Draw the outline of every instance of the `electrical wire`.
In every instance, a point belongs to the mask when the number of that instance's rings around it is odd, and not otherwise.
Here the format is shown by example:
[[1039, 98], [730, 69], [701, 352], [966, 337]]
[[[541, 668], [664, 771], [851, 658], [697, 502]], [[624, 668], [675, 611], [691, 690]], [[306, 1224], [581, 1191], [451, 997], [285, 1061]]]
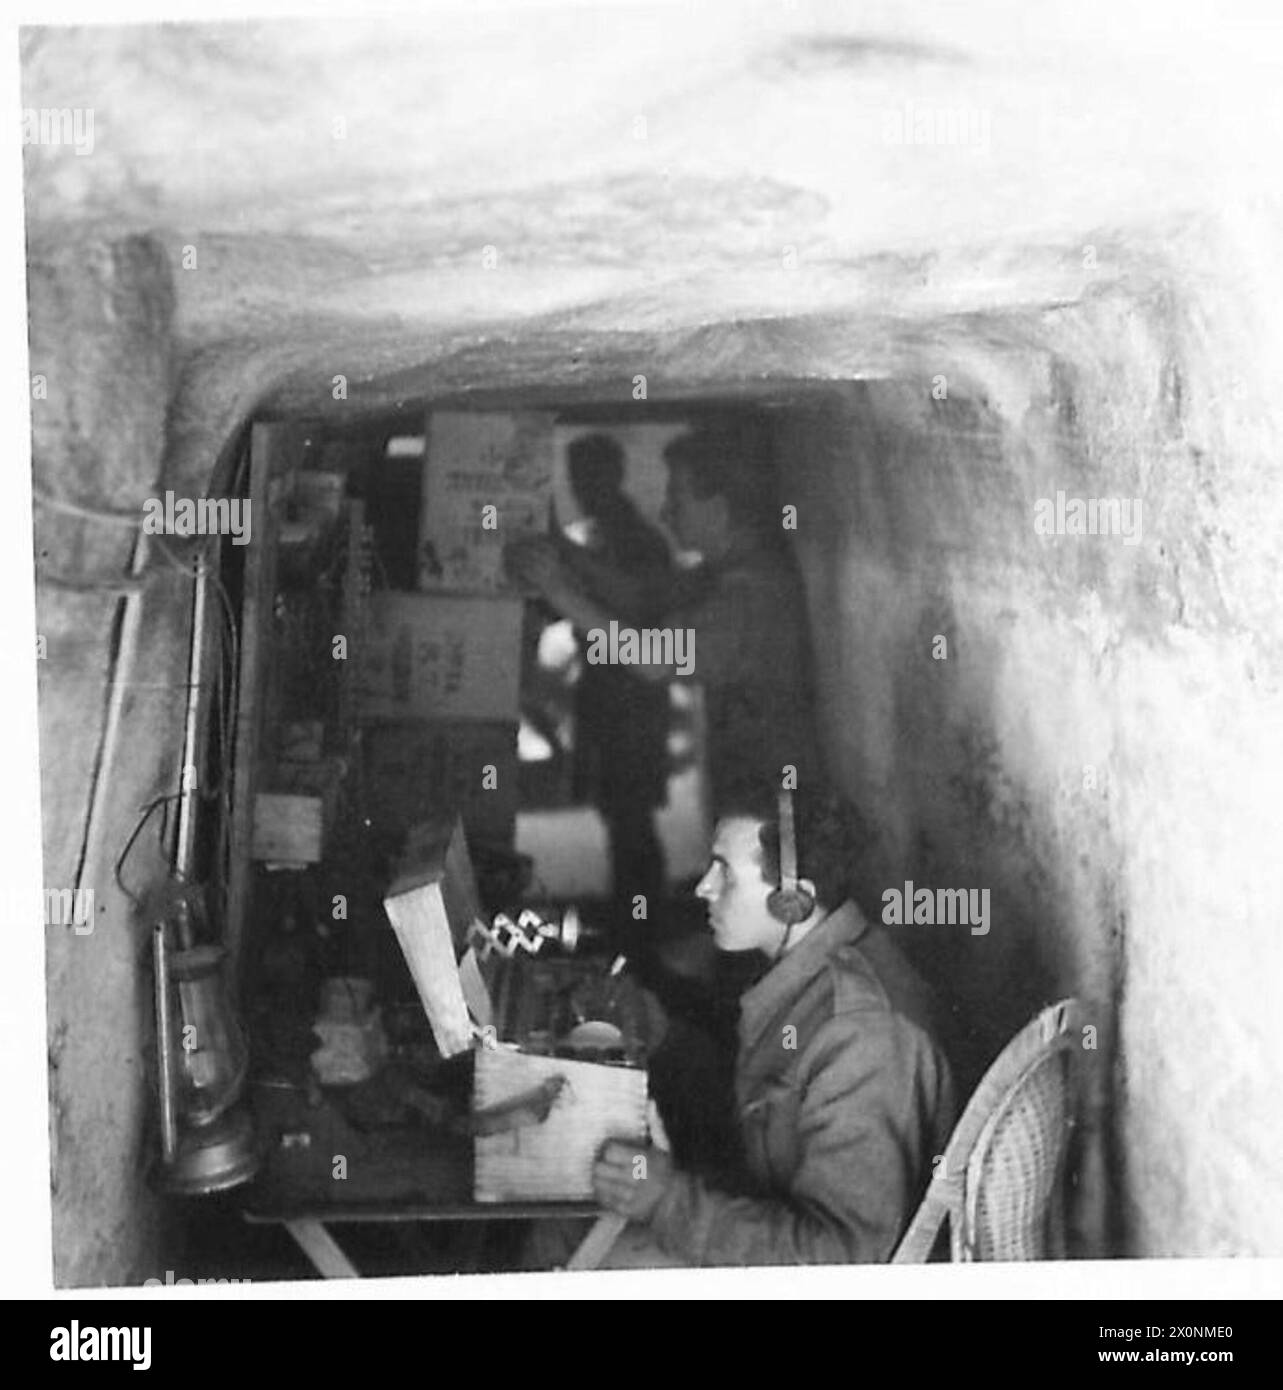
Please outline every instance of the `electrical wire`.
[[125, 863], [135, 843], [151, 817], [159, 807], [165, 809], [159, 836], [162, 854], [168, 837], [168, 804], [181, 799], [183, 793], [166, 793], [154, 798], [145, 805], [114, 866], [114, 879], [120, 889], [140, 911], [143, 906], [143, 900], [130, 890], [124, 881], [123, 874]]
[[[213, 859], [219, 875], [224, 920], [226, 916], [230, 852], [229, 822], [232, 743], [236, 734], [237, 713], [235, 705], [239, 681], [240, 655], [239, 633], [234, 607], [218, 569], [218, 541], [210, 536], [197, 547], [197, 555], [209, 548], [207, 573], [219, 601], [220, 622], [216, 626], [218, 658], [212, 683], [214, 712], [218, 727], [219, 765], [215, 786], [201, 795], [218, 808]], [[154, 797], [142, 810], [114, 865], [114, 880], [122, 892], [140, 911], [144, 903], [124, 882], [125, 865], [140, 835], [158, 808], [163, 812], [159, 838], [162, 854], [168, 837], [169, 806], [191, 793], [179, 791]], [[37, 568], [37, 583], [71, 592], [140, 594], [158, 570], [150, 567], [137, 576], [107, 580], [79, 580]], [[139, 513], [87, 506], [53, 496], [36, 486], [32, 497], [43, 506], [83, 519], [139, 527], [142, 520]], [[144, 533], [168, 566], [187, 580], [196, 581], [198, 564], [186, 565], [157, 534]], [[251, 458], [248, 443], [242, 450], [232, 482], [232, 491], [237, 493]], [[185, 681], [171, 688], [190, 688]]]
[[229, 887], [230, 850], [231, 782], [238, 714], [235, 705], [239, 681], [240, 645], [234, 608], [218, 567], [218, 555], [210, 557], [207, 577], [218, 599], [220, 620], [215, 629], [218, 646], [218, 659], [213, 679], [214, 695], [211, 702], [218, 729], [219, 762], [213, 785], [205, 791], [204, 800], [215, 807], [216, 813], [212, 862], [218, 877], [218, 892], [222, 910], [220, 915], [225, 922]]
[[[230, 596], [218, 570], [218, 557], [217, 553], [208, 556], [207, 576], [218, 599], [220, 620], [215, 627], [218, 657], [213, 680], [212, 714], [217, 722], [219, 746], [219, 762], [213, 786], [201, 791], [201, 800], [216, 807], [216, 826], [212, 857], [219, 879], [219, 893], [225, 918], [227, 903], [230, 838], [229, 834], [231, 773], [237, 717], [234, 705], [239, 676], [240, 654], [236, 617]], [[195, 582], [197, 565], [187, 566], [158, 535], [152, 539], [164, 561], [176, 572]], [[131, 837], [121, 861], [129, 851], [135, 837]], [[118, 876], [122, 891], [130, 893]], [[208, 548], [216, 551], [216, 546], [206, 541]], [[186, 688], [186, 683], [180, 683], [173, 688]]]

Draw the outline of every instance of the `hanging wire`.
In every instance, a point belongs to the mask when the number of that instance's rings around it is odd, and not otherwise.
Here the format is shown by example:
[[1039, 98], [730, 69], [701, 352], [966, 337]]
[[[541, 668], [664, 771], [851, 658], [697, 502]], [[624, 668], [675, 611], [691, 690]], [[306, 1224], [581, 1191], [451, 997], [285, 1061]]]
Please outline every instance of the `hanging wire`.
[[[219, 744], [218, 763], [212, 787], [201, 788], [198, 794], [205, 803], [216, 808], [216, 828], [211, 858], [220, 879], [219, 888], [225, 918], [230, 842], [229, 836], [231, 777], [236, 726], [235, 696], [238, 685], [240, 659], [239, 638], [233, 604], [218, 569], [218, 554], [207, 554], [207, 578], [218, 599], [219, 620], [214, 628], [218, 654], [212, 679], [212, 714], [217, 723]], [[163, 561], [184, 578], [196, 580], [196, 563], [186, 564], [159, 536], [151, 536]], [[139, 827], [129, 841], [121, 859], [122, 864], [136, 838]], [[197, 550], [217, 549], [211, 541]], [[173, 688], [186, 688], [187, 682], [180, 682]], [[118, 876], [122, 891], [130, 893]], [[148, 813], [154, 812], [158, 803], [152, 804]], [[168, 799], [179, 799], [184, 793], [179, 793]]]
[[159, 841], [163, 854], [168, 836], [169, 816], [168, 805], [181, 799], [183, 793], [166, 793], [154, 798], [145, 805], [114, 866], [115, 883], [140, 911], [144, 902], [124, 883], [123, 874], [125, 863], [135, 844], [152, 815], [159, 809], [164, 809], [160, 830]]
[[218, 871], [222, 921], [226, 924], [230, 875], [230, 858], [231, 785], [235, 742], [238, 726], [237, 704], [239, 688], [240, 644], [233, 605], [220, 575], [215, 570], [210, 573], [215, 591], [218, 595], [223, 622], [219, 627], [220, 659], [217, 670], [217, 709], [219, 725], [219, 749], [220, 765], [216, 791], [217, 814], [213, 861]]
[[[215, 785], [202, 796], [217, 806], [214, 863], [219, 873], [225, 920], [230, 848], [229, 826], [232, 743], [236, 734], [236, 703], [240, 663], [239, 634], [235, 610], [219, 571], [218, 539], [209, 536], [197, 550], [198, 555], [210, 549], [208, 575], [219, 602], [220, 621], [216, 626], [218, 657], [212, 682], [214, 714], [218, 724], [219, 764]], [[189, 793], [181, 792], [158, 795], [144, 806], [115, 863], [114, 880], [122, 892], [140, 910], [144, 903], [124, 882], [125, 865], [140, 835], [158, 809], [162, 812], [159, 841], [164, 854], [169, 831], [169, 807]], [[37, 582], [67, 592], [140, 594], [159, 570], [151, 568], [136, 576], [99, 580], [76, 579], [37, 567]], [[140, 528], [142, 520], [139, 510], [124, 511], [87, 505], [54, 496], [35, 485], [32, 498], [43, 507], [82, 519]], [[186, 565], [159, 535], [147, 532], [147, 539], [170, 568], [188, 580], [196, 581], [198, 563]], [[238, 492], [250, 460], [249, 446], [242, 448], [230, 490]], [[189, 688], [186, 680], [170, 688]]]

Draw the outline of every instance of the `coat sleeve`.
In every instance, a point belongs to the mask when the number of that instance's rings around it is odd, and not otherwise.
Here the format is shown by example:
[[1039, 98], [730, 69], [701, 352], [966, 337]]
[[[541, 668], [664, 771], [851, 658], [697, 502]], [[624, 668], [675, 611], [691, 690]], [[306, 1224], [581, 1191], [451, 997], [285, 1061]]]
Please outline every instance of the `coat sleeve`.
[[947, 1066], [926, 1033], [905, 1018], [885, 1010], [838, 1015], [823, 1025], [799, 1061], [796, 1103], [797, 1165], [785, 1191], [760, 1198], [720, 1192], [690, 1174], [676, 1173], [651, 1219], [652, 1234], [663, 1251], [695, 1265], [751, 1265], [876, 1262], [888, 1261], [929, 1176], [933, 1154], [951, 1117], [951, 1090]]
[[664, 619], [666, 625], [691, 629], [695, 634], [696, 668], [690, 677], [708, 683], [771, 681], [780, 666], [802, 660], [800, 636], [805, 626], [804, 599], [784, 578], [777, 583], [769, 572], [762, 574], [731, 571], [694, 598], [674, 606]]

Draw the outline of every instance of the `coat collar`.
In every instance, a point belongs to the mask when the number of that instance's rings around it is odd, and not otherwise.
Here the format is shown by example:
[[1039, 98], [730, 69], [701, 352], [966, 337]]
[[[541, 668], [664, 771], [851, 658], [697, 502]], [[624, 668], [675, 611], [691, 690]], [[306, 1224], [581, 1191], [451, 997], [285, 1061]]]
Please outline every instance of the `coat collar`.
[[834, 951], [840, 946], [858, 941], [869, 929], [868, 921], [855, 903], [850, 899], [823, 919], [760, 980], [743, 995], [741, 1000], [740, 1031], [742, 1041], [749, 1042], [774, 1020], [780, 1010], [797, 998], [808, 983], [823, 970]]

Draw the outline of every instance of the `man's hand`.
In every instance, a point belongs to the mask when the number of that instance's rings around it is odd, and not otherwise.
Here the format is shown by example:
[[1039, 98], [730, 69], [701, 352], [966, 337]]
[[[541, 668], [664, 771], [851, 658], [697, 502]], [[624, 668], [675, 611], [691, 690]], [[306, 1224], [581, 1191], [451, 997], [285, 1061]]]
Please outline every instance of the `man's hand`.
[[528, 537], [510, 543], [503, 549], [506, 572], [530, 595], [538, 594], [562, 617], [584, 630], [607, 625], [612, 616], [580, 589], [569, 572], [569, 567], [561, 562], [556, 543], [549, 537]]
[[675, 1169], [668, 1153], [652, 1144], [631, 1144], [626, 1141], [610, 1140], [603, 1148], [593, 1168], [594, 1193], [601, 1204], [634, 1222], [647, 1223], [670, 1183]]

